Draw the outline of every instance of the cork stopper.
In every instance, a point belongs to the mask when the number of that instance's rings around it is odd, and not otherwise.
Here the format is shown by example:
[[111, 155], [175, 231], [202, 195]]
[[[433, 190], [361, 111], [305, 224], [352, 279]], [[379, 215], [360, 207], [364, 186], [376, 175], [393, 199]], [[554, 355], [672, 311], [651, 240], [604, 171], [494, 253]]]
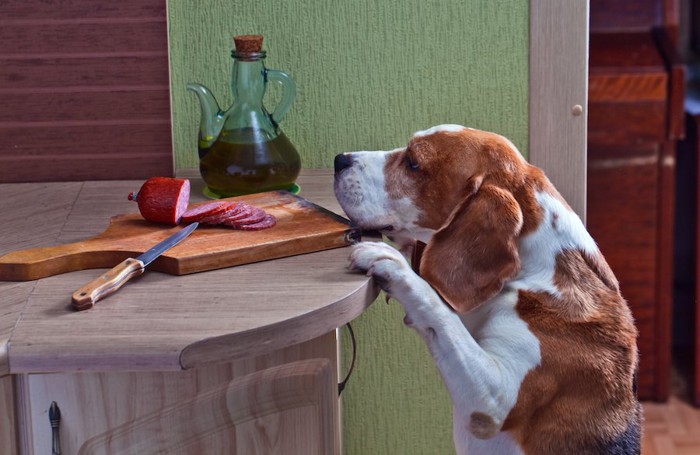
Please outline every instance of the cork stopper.
[[235, 49], [237, 53], [257, 53], [261, 52], [262, 48], [263, 36], [261, 35], [239, 35], [234, 37]]

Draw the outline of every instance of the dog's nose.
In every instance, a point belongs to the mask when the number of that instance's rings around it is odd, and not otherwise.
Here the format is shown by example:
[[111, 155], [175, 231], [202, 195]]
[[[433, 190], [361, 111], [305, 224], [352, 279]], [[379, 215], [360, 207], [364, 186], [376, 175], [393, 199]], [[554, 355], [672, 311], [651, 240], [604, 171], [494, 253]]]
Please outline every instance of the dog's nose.
[[334, 160], [334, 168], [336, 174], [349, 167], [353, 164], [353, 159], [351, 155], [347, 154], [337, 154]]

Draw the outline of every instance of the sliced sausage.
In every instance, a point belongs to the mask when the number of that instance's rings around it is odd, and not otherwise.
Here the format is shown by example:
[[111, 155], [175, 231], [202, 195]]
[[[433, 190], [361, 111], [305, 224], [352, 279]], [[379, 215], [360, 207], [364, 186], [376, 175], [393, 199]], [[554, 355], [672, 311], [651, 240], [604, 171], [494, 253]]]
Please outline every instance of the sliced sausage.
[[240, 210], [228, 216], [223, 220], [222, 219], [222, 224], [232, 222], [249, 217], [252, 214], [256, 211], [256, 208], [245, 203], [241, 203]]
[[227, 208], [228, 203], [224, 201], [214, 201], [191, 208], [184, 212], [181, 219], [183, 223], [187, 223], [195, 221], [200, 221], [204, 218], [223, 212]]
[[226, 206], [223, 211], [209, 215], [205, 217], [200, 220], [201, 223], [214, 225], [221, 224], [227, 217], [232, 216], [242, 210], [241, 204], [236, 202], [227, 202]]
[[252, 207], [248, 214], [244, 217], [238, 216], [230, 218], [221, 223], [234, 228], [240, 226], [250, 224], [254, 224], [259, 222], [263, 220], [267, 214], [264, 210], [256, 207]]
[[256, 223], [240, 225], [235, 227], [235, 229], [246, 231], [261, 230], [270, 228], [275, 226], [277, 222], [276, 218], [270, 214], [266, 214], [264, 218], [260, 221]]

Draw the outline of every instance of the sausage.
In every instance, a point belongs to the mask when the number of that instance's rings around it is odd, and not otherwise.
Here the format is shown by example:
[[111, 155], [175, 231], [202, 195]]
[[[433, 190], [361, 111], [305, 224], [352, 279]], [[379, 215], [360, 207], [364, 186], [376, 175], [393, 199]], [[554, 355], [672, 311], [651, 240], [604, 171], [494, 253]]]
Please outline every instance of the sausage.
[[179, 223], [189, 204], [190, 190], [190, 181], [187, 179], [182, 179], [166, 177], [153, 177], [146, 180], [137, 193], [130, 193], [127, 198], [138, 203], [139, 211], [144, 219], [153, 222], [174, 225]]
[[190, 193], [190, 183], [188, 179], [181, 179], [166, 177], [152, 177], [145, 181], [138, 192], [129, 194], [128, 199], [138, 202], [140, 214], [148, 221], [173, 225], [198, 221], [206, 224], [226, 226], [235, 229], [248, 231], [266, 229], [275, 226], [277, 222], [276, 218], [260, 208], [249, 205], [244, 202], [222, 201], [214, 201], [188, 209]]
[[276, 225], [277, 221], [274, 216], [269, 214], [263, 209], [252, 206], [244, 202], [222, 201], [214, 201], [190, 209], [185, 212], [182, 217], [182, 222], [198, 221], [201, 223], [216, 226], [222, 226], [240, 230], [252, 231], [253, 230], [260, 230], [272, 227]]

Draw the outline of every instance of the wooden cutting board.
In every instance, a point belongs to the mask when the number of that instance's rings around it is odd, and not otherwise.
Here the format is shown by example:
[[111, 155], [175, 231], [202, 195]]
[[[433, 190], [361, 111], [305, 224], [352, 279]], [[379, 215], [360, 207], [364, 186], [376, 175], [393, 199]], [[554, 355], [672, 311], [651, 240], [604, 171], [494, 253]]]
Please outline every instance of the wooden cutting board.
[[[349, 221], [300, 197], [285, 191], [276, 191], [225, 199], [242, 201], [264, 209], [277, 218], [277, 224], [272, 228], [256, 231], [240, 231], [225, 227], [200, 225], [188, 238], [165, 253], [149, 265], [148, 269], [176, 275], [182, 275], [345, 246], [359, 239], [359, 229], [350, 225]], [[0, 257], [0, 281], [18, 281], [33, 280], [71, 271], [95, 268], [110, 268], [127, 258], [137, 256], [182, 228], [156, 224], [144, 220], [138, 212], [111, 217], [109, 228], [95, 237], [74, 243], [12, 252]]]

